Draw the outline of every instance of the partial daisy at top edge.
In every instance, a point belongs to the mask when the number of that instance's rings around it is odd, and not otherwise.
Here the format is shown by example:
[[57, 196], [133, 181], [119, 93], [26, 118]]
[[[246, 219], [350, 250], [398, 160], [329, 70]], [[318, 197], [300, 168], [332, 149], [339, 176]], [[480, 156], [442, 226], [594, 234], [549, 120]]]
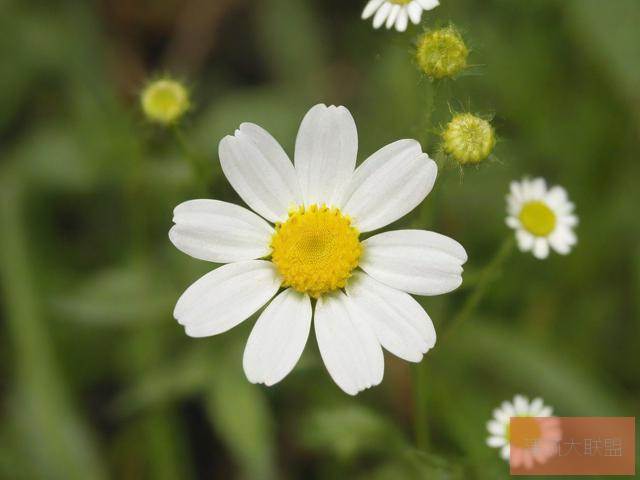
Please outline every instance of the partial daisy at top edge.
[[362, 13], [362, 19], [367, 19], [373, 16], [373, 27], [377, 29], [384, 25], [389, 29], [393, 27], [398, 31], [402, 32], [406, 30], [409, 22], [418, 25], [421, 20], [423, 11], [431, 10], [439, 5], [439, 0], [369, 0], [366, 5]]
[[381, 232], [362, 238], [362, 234], [379, 229], [403, 217], [422, 202], [434, 185], [438, 169], [416, 140], [402, 139], [379, 149], [356, 168], [358, 137], [355, 122], [347, 108], [319, 104], [310, 109], [301, 122], [296, 140], [293, 164], [279, 143], [264, 128], [245, 122], [234, 133], [220, 140], [219, 153], [223, 173], [250, 209], [226, 202], [202, 199], [186, 201], [176, 207], [169, 237], [178, 249], [198, 259], [225, 264], [201, 277], [181, 295], [173, 313], [190, 337], [204, 337], [224, 333], [262, 309], [247, 342], [242, 363], [249, 381], [272, 386], [284, 378], [294, 367], [303, 352], [313, 323], [321, 357], [333, 381], [351, 396], [382, 381], [384, 369], [383, 348], [402, 359], [417, 363], [436, 343], [436, 333], [430, 317], [411, 295], [440, 295], [460, 287], [467, 254], [459, 242], [438, 233], [412, 229]]
[[567, 255], [577, 243], [577, 239], [574, 229], [578, 223], [578, 217], [574, 214], [575, 207], [568, 197], [566, 190], [559, 186], [548, 187], [546, 181], [542, 178], [529, 179], [525, 178], [519, 182], [513, 181], [510, 186], [510, 191], [506, 198], [507, 204], [507, 213], [506, 224], [515, 231], [517, 241], [519, 249], [524, 252], [531, 251], [534, 256], [539, 259], [547, 258], [551, 249], [562, 255]]

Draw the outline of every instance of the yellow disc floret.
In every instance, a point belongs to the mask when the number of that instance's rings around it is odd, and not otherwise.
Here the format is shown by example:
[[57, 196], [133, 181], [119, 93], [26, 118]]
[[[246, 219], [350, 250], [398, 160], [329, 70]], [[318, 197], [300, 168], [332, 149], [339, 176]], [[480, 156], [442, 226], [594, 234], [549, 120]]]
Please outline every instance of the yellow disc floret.
[[556, 223], [556, 215], [546, 204], [540, 201], [532, 201], [525, 204], [521, 210], [519, 215], [519, 219], [523, 227], [532, 234], [536, 236], [543, 237], [548, 236], [555, 229]]
[[454, 77], [466, 68], [469, 51], [464, 42], [461, 36], [453, 26], [426, 32], [418, 39], [416, 51], [416, 62], [420, 69], [428, 76], [435, 79], [451, 78]]
[[412, 0], [390, 0], [391, 3], [399, 5], [405, 5], [411, 3]]
[[178, 121], [188, 110], [190, 106], [189, 95], [187, 88], [178, 81], [167, 78], [163, 78], [152, 82], [146, 86], [141, 95], [141, 104], [143, 112], [147, 118], [151, 121], [165, 125], [169, 125]]
[[494, 130], [491, 124], [486, 120], [470, 113], [464, 113], [455, 115], [445, 128], [442, 134], [444, 151], [448, 154], [460, 164], [475, 164], [480, 162], [487, 158], [491, 153], [496, 143], [496, 138]]
[[350, 218], [342, 214], [338, 208], [319, 207], [315, 204], [306, 208], [302, 207], [289, 213], [288, 219], [283, 223], [276, 224], [276, 231], [271, 240], [272, 260], [283, 279], [283, 285], [317, 298], [326, 293], [344, 287], [353, 270], [357, 267], [362, 250], [358, 230], [352, 226]]
[[527, 449], [527, 440], [532, 439], [541, 438], [541, 429], [537, 420], [529, 415], [516, 415], [522, 419], [517, 422], [517, 430], [513, 432], [513, 438], [511, 434], [510, 424], [507, 424], [505, 437], [511, 445], [519, 447], [523, 449]]

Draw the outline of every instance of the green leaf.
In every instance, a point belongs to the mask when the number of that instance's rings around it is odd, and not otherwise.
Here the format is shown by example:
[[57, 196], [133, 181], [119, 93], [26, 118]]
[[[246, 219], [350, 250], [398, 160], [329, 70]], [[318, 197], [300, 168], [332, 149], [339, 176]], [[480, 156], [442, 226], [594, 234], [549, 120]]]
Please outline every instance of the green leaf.
[[309, 448], [336, 457], [342, 461], [348, 462], [363, 454], [378, 454], [387, 455], [404, 444], [405, 440], [399, 431], [388, 419], [372, 410], [354, 403], [345, 405], [330, 407], [325, 407], [312, 411], [304, 421], [301, 427], [301, 437], [304, 444]]
[[241, 370], [239, 351], [232, 349], [216, 361], [218, 366], [211, 380], [211, 385], [204, 398], [206, 411], [214, 429], [228, 447], [242, 474], [243, 478], [268, 480], [276, 478], [275, 462], [274, 457], [276, 439], [269, 406], [265, 396], [265, 387], [250, 384]]

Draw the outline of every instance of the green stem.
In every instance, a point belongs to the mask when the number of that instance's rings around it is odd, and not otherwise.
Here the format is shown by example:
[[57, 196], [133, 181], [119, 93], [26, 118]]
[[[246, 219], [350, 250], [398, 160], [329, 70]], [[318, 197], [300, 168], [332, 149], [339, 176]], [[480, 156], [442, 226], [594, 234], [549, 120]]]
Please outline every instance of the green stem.
[[496, 277], [504, 263], [510, 255], [515, 245], [515, 237], [509, 236], [504, 242], [494, 257], [484, 268], [480, 274], [479, 278], [474, 290], [466, 300], [461, 308], [453, 319], [449, 328], [444, 339], [448, 339], [459, 326], [465, 322], [467, 318], [471, 315], [482, 300], [489, 286]]
[[205, 168], [206, 164], [201, 157], [190, 144], [179, 126], [175, 125], [172, 129], [177, 143], [186, 159], [190, 163], [197, 185], [198, 193], [202, 194], [206, 194], [208, 189], [209, 174], [207, 169]]
[[427, 407], [427, 398], [428, 394], [427, 387], [428, 366], [425, 360], [415, 366], [414, 388], [415, 392], [414, 407], [414, 421], [416, 444], [417, 448], [423, 451], [427, 451], [429, 446], [429, 435]]
[[435, 102], [437, 91], [437, 84], [432, 82], [431, 82], [427, 91], [425, 95], [425, 107], [423, 132], [422, 141], [422, 145], [424, 151], [429, 144], [431, 128], [431, 121], [435, 108]]

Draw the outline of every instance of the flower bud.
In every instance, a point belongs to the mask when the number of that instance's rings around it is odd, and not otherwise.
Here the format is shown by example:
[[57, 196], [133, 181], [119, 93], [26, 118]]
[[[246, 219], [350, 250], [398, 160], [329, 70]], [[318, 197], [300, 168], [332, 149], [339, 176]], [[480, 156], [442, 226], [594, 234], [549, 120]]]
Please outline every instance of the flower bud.
[[190, 106], [189, 93], [186, 87], [181, 83], [175, 80], [168, 78], [163, 78], [151, 82], [145, 87], [141, 95], [141, 106], [144, 114], [150, 121], [167, 126], [176, 123], [188, 110]]
[[445, 28], [426, 32], [418, 39], [416, 51], [416, 60], [419, 67], [426, 75], [433, 79], [451, 78], [454, 77], [466, 68], [469, 51], [464, 42], [461, 36], [455, 28], [450, 26]]
[[464, 113], [455, 115], [445, 128], [442, 134], [444, 151], [460, 164], [475, 164], [484, 160], [491, 154], [496, 142], [496, 138], [494, 129], [490, 123], [486, 120], [470, 113]]

